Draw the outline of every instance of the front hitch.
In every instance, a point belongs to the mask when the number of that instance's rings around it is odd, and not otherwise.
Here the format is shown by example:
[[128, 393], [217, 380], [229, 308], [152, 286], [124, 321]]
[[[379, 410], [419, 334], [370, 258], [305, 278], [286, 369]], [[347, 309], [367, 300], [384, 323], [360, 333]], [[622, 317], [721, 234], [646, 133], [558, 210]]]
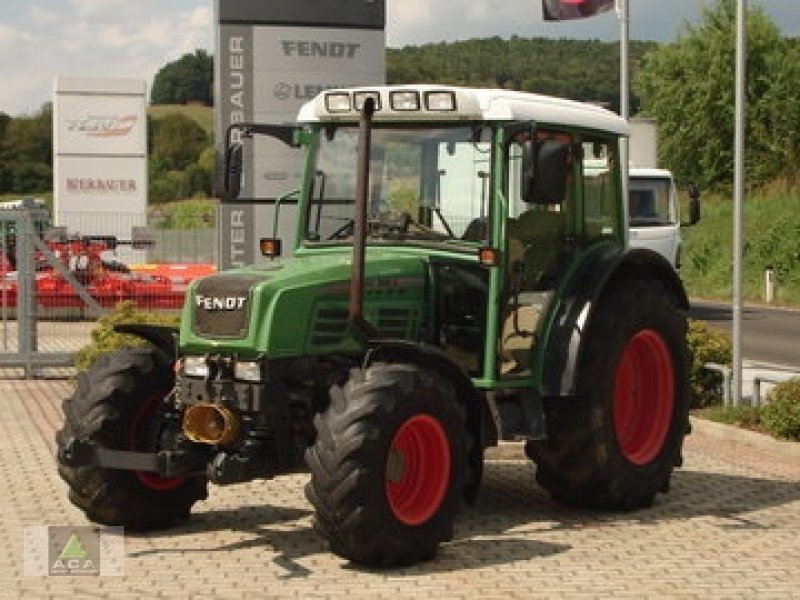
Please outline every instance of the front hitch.
[[73, 468], [92, 467], [148, 472], [154, 473], [163, 478], [195, 474], [204, 474], [208, 458], [204, 453], [192, 452], [185, 450], [164, 450], [157, 452], [143, 452], [108, 449], [72, 436], [59, 451], [59, 460], [65, 465]]

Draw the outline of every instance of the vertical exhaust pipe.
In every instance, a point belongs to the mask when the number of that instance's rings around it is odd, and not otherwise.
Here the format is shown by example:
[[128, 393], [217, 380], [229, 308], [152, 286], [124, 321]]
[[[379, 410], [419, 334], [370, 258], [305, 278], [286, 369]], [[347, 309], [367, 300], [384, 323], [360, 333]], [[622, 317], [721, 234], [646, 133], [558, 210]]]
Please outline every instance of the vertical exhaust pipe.
[[353, 252], [351, 268], [350, 296], [349, 301], [349, 318], [356, 332], [366, 339], [381, 337], [377, 329], [363, 317], [363, 307], [365, 280], [365, 253], [369, 189], [369, 179], [371, 144], [371, 124], [375, 106], [373, 98], [367, 98], [364, 102], [359, 122], [354, 225], [353, 234]]

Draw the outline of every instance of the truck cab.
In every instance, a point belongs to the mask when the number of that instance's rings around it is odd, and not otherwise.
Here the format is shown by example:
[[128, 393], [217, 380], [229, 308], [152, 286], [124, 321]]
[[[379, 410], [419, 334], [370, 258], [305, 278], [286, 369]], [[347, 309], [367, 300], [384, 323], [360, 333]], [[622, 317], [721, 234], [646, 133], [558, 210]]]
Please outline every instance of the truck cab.
[[663, 256], [677, 271], [680, 267], [682, 240], [681, 227], [693, 225], [699, 220], [699, 192], [693, 184], [688, 185], [690, 217], [686, 223], [681, 220], [676, 184], [671, 171], [658, 167], [658, 128], [655, 119], [643, 117], [630, 118], [628, 186], [628, 205], [629, 247], [649, 249]]
[[664, 256], [677, 270], [680, 266], [681, 240], [681, 224], [675, 184], [670, 171], [656, 168], [631, 168], [629, 172], [628, 189], [629, 241], [631, 248], [648, 248]]

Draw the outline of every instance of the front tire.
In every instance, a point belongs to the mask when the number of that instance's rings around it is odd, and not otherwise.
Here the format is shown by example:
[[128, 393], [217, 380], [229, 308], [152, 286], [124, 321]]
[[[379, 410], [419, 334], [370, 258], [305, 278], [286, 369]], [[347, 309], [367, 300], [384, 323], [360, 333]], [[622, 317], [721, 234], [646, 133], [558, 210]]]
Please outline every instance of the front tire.
[[468, 441], [465, 409], [456, 401], [453, 384], [434, 373], [415, 365], [376, 363], [365, 370], [354, 369], [345, 387], [333, 386], [329, 410], [316, 416], [317, 440], [305, 455], [312, 477], [306, 488], [306, 495], [316, 511], [315, 528], [327, 540], [331, 551], [354, 562], [373, 567], [389, 567], [413, 564], [433, 558], [441, 542], [452, 539], [454, 519], [464, 494], [467, 470]]
[[[155, 348], [126, 348], [101, 358], [79, 377], [76, 392], [62, 404], [65, 417], [64, 427], [55, 435], [60, 456], [70, 438], [76, 437], [104, 448], [120, 450], [153, 451], [161, 449], [174, 438], [179, 426], [165, 418], [163, 400], [172, 388], [175, 379], [169, 361]], [[92, 467], [70, 467], [59, 458], [58, 472], [69, 486], [69, 498], [90, 520], [104, 525], [121, 526], [134, 530], [149, 530], [167, 527], [187, 519], [194, 502], [207, 498], [207, 479], [202, 476], [162, 478], [152, 473]]]
[[689, 397], [685, 343], [686, 319], [677, 302], [656, 280], [635, 281], [625, 280], [614, 284], [602, 297], [589, 326], [587, 344], [579, 362], [577, 398], [549, 399], [548, 404], [548, 440], [528, 442], [526, 452], [537, 464], [537, 481], [558, 500], [576, 506], [627, 510], [651, 505], [657, 492], [668, 492], [672, 470], [682, 463], [682, 443], [688, 428]]

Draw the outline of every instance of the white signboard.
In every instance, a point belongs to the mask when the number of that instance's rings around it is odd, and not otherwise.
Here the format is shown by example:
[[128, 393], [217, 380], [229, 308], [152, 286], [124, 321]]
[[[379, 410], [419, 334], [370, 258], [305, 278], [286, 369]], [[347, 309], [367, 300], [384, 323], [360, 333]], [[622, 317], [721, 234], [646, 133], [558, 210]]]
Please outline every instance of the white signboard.
[[[146, 82], [136, 79], [57, 77], [55, 81], [54, 120], [54, 225], [66, 226], [69, 235], [112, 235], [127, 241], [131, 236], [131, 226], [146, 225], [147, 186], [147, 149]], [[143, 260], [143, 253], [121, 248], [119, 259], [127, 261]]]

